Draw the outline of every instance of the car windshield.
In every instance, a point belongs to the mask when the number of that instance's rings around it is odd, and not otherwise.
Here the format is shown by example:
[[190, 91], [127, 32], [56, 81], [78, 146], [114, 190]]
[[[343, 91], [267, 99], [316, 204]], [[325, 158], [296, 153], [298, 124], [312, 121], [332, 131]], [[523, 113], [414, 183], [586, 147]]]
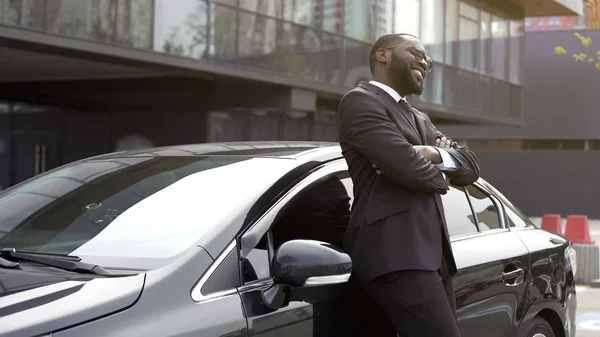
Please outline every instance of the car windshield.
[[167, 264], [211, 232], [236, 218], [238, 210], [247, 209], [278, 179], [295, 166], [294, 159], [256, 158], [236, 156], [187, 156], [159, 157], [141, 156], [84, 160], [44, 173], [0, 193], [0, 247], [47, 253], [67, 254], [81, 257], [83, 262], [93, 263], [109, 268], [138, 269], [142, 270], [156, 268]]

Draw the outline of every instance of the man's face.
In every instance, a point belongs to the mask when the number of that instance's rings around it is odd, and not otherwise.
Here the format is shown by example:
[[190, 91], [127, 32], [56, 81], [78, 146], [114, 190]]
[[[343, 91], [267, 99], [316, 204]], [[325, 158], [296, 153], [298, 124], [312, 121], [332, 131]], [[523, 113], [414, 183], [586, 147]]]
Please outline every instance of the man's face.
[[427, 61], [429, 59], [426, 54], [423, 44], [417, 39], [410, 36], [406, 36], [404, 41], [397, 45], [386, 48], [390, 53], [388, 67], [393, 76], [397, 78], [399, 83], [401, 83], [406, 94], [412, 94], [421, 95], [423, 91], [423, 84], [430, 68], [431, 63]]

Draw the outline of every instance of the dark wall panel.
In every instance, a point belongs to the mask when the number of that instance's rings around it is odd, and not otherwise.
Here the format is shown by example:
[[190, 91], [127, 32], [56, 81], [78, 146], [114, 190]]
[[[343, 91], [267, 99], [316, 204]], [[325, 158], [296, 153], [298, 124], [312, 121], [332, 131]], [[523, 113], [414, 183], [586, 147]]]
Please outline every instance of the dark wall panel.
[[558, 151], [497, 152], [481, 151], [477, 153], [480, 162], [482, 177], [492, 184], [529, 216], [540, 216], [546, 213], [559, 213], [565, 216], [571, 214], [585, 214], [592, 218], [600, 218], [600, 208], [598, 198], [598, 194], [600, 190], [600, 172], [597, 168], [600, 161], [600, 152]]

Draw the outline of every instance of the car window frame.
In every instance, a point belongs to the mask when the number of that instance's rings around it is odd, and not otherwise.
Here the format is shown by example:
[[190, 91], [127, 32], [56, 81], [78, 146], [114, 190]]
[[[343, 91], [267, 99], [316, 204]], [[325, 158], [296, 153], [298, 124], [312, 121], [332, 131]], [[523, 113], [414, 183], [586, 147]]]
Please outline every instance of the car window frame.
[[[264, 285], [266, 283], [272, 283], [272, 277], [270, 276], [244, 283], [242, 277], [241, 258], [247, 257], [264, 235], [268, 233], [279, 212], [296, 196], [307, 188], [333, 175], [348, 172], [348, 166], [342, 157], [325, 163], [315, 168], [275, 201], [267, 210], [250, 225], [233, 239], [220, 254], [216, 257], [211, 265], [194, 286], [191, 291], [191, 297], [196, 302], [201, 302], [228, 295], [251, 288]], [[238, 266], [238, 271], [240, 279], [240, 285], [236, 288], [226, 289], [211, 293], [203, 293], [202, 289], [207, 282], [223, 263], [231, 253], [237, 254]], [[267, 245], [269, 253], [269, 265], [274, 254], [273, 249], [272, 235], [267, 235]]]
[[476, 213], [473, 208], [471, 201], [471, 197], [465, 185], [462, 189], [465, 191], [465, 197], [467, 198], [471, 212], [476, 220], [477, 224], [476, 225], [478, 232], [474, 233], [454, 236], [450, 236], [450, 242], [465, 240], [480, 237], [484, 235], [491, 235], [504, 232], [509, 231], [506, 224], [506, 213], [504, 209], [504, 203], [489, 189], [478, 181], [470, 185], [484, 193], [487, 197], [491, 199], [495, 206], [498, 211], [498, 219], [499, 217], [500, 228], [492, 229], [484, 231], [481, 231]]
[[[475, 235], [480, 234], [481, 232], [477, 223], [474, 226], [476, 231], [471, 233], [467, 233], [456, 235], [450, 235], [450, 226], [448, 222], [448, 219], [446, 215], [447, 212], [444, 206], [444, 216], [448, 230], [448, 235], [450, 239], [457, 238], [469, 237]], [[455, 189], [462, 191], [463, 197], [466, 199], [469, 210], [472, 216], [476, 219], [476, 216], [473, 210], [472, 205], [470, 199], [467, 194], [467, 192], [464, 186], [449, 185]], [[444, 196], [442, 196], [442, 204]]]

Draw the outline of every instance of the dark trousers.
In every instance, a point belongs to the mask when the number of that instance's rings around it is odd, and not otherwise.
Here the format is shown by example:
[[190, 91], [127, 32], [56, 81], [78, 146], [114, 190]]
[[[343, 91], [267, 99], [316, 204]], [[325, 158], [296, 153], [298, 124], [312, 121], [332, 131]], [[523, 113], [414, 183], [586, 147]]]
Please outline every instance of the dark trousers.
[[389, 336], [393, 326], [394, 333], [401, 337], [461, 337], [457, 326], [456, 317], [456, 303], [452, 276], [449, 275], [449, 269], [445, 259], [439, 271], [427, 271], [411, 270], [394, 272], [382, 276], [364, 285], [366, 292], [388, 319], [388, 323], [377, 328], [378, 332], [372, 336], [384, 335]]

